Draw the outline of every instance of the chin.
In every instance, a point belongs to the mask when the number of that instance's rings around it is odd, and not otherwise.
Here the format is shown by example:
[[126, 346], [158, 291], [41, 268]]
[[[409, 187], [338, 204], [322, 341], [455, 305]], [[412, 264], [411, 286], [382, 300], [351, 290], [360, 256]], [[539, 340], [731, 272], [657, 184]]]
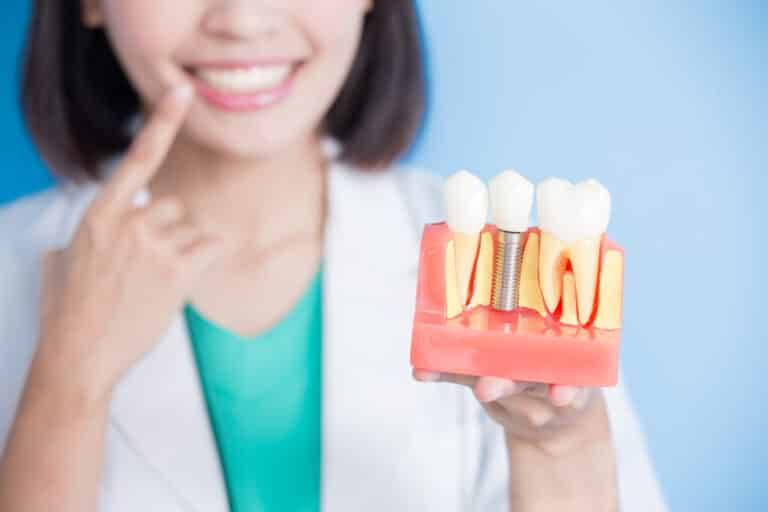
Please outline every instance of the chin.
[[296, 148], [305, 143], [311, 137], [311, 130], [303, 130], [299, 128], [284, 130], [267, 129], [256, 122], [249, 126], [235, 127], [224, 127], [219, 124], [219, 128], [214, 130], [210, 128], [216, 124], [209, 124], [198, 129], [191, 128], [189, 135], [192, 143], [208, 152], [227, 158], [238, 160], [262, 160], [276, 157]]

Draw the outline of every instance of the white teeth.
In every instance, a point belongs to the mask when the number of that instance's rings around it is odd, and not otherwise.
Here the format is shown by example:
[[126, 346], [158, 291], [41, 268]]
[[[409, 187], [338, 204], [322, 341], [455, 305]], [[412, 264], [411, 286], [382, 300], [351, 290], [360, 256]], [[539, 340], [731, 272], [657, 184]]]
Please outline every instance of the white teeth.
[[452, 231], [472, 235], [479, 233], [487, 222], [488, 208], [488, 195], [487, 188], [484, 182], [465, 170], [456, 173], [447, 179], [444, 186], [444, 200], [446, 221]]
[[537, 192], [538, 214], [539, 225], [542, 231], [548, 232], [556, 236], [565, 242], [595, 238], [603, 234], [607, 227], [610, 219], [611, 205], [610, 194], [598, 181], [591, 179], [575, 185], [565, 180], [555, 178], [551, 178], [539, 184]]
[[578, 320], [581, 325], [587, 324], [592, 316], [597, 284], [601, 238], [609, 223], [611, 206], [610, 194], [600, 183], [592, 179], [574, 185], [567, 181], [551, 177], [539, 185], [537, 192], [539, 225], [542, 231], [540, 248], [539, 271], [541, 291], [548, 310], [553, 313], [560, 302], [563, 291], [563, 281], [568, 261], [572, 264], [577, 298]]
[[525, 232], [529, 226], [530, 214], [532, 208], [534, 192], [534, 187], [529, 181], [514, 170], [508, 170], [499, 174], [490, 181], [490, 199], [494, 221], [501, 230], [509, 232]]
[[273, 88], [282, 82], [290, 73], [293, 65], [285, 64], [284, 65], [260, 66], [238, 69], [198, 69], [196, 74], [202, 80], [212, 87], [222, 90], [231, 91], [258, 91]]
[[487, 220], [488, 210], [488, 195], [487, 188], [484, 182], [467, 171], [459, 171], [447, 179], [444, 186], [444, 198], [446, 221], [452, 232], [454, 242], [457, 282], [461, 304], [466, 306], [469, 296], [469, 285], [478, 249], [479, 235]]

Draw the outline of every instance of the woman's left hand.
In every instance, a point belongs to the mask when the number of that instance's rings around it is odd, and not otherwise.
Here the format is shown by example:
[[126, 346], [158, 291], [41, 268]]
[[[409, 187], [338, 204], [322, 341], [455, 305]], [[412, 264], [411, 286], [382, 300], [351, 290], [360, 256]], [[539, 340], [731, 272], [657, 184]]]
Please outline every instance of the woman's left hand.
[[501, 425], [509, 436], [519, 441], [536, 444], [545, 443], [556, 439], [582, 423], [590, 406], [600, 394], [600, 389], [515, 381], [494, 377], [480, 377], [434, 372], [418, 369], [413, 369], [413, 377], [420, 382], [449, 382], [467, 386], [472, 389], [474, 394], [491, 418]]

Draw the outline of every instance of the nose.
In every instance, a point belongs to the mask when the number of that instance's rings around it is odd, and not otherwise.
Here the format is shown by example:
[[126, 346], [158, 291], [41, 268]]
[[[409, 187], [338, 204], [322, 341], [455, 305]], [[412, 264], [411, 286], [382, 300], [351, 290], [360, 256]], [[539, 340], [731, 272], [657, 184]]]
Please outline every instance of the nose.
[[261, 2], [252, 0], [219, 0], [207, 11], [203, 21], [203, 30], [211, 35], [221, 38], [237, 40], [264, 37], [270, 38], [277, 36], [280, 28], [280, 18], [277, 12]]

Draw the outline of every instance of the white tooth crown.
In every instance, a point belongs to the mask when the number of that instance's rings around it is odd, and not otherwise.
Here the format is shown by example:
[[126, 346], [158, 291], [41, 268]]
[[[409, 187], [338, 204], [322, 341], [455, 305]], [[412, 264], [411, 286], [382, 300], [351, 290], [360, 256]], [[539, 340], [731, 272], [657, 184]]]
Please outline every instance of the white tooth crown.
[[[578, 324], [586, 325], [592, 316], [596, 294], [602, 236], [609, 222], [611, 205], [609, 192], [593, 178], [575, 185], [567, 181], [551, 177], [540, 184], [537, 191], [539, 224], [542, 232], [540, 245], [539, 276], [542, 295], [548, 311], [553, 314], [561, 300], [570, 308], [574, 305], [569, 289], [565, 289], [566, 297], [562, 296], [568, 261], [572, 267], [572, 278], [575, 289]], [[573, 314], [570, 310], [564, 322], [573, 322]]]
[[466, 170], [462, 170], [454, 174], [447, 179], [444, 186], [444, 200], [446, 221], [452, 231], [460, 233], [473, 235], [479, 233], [483, 228], [487, 220], [488, 208], [488, 195], [487, 188], [484, 182]]
[[223, 90], [232, 91], [255, 91], [267, 89], [277, 86], [289, 75], [292, 69], [292, 65], [288, 64], [283, 65], [257, 66], [246, 68], [224, 69], [202, 69], [197, 71], [197, 76], [212, 87]]
[[493, 178], [489, 183], [491, 205], [494, 221], [499, 229], [509, 232], [524, 232], [529, 228], [530, 214], [533, 204], [534, 188], [531, 182], [513, 170], [506, 170]]
[[606, 231], [610, 219], [611, 205], [610, 193], [598, 181], [591, 179], [574, 185], [568, 181], [556, 178], [549, 178], [540, 184], [537, 189], [538, 219], [541, 230], [553, 234], [564, 242], [570, 242], [598, 237]]

